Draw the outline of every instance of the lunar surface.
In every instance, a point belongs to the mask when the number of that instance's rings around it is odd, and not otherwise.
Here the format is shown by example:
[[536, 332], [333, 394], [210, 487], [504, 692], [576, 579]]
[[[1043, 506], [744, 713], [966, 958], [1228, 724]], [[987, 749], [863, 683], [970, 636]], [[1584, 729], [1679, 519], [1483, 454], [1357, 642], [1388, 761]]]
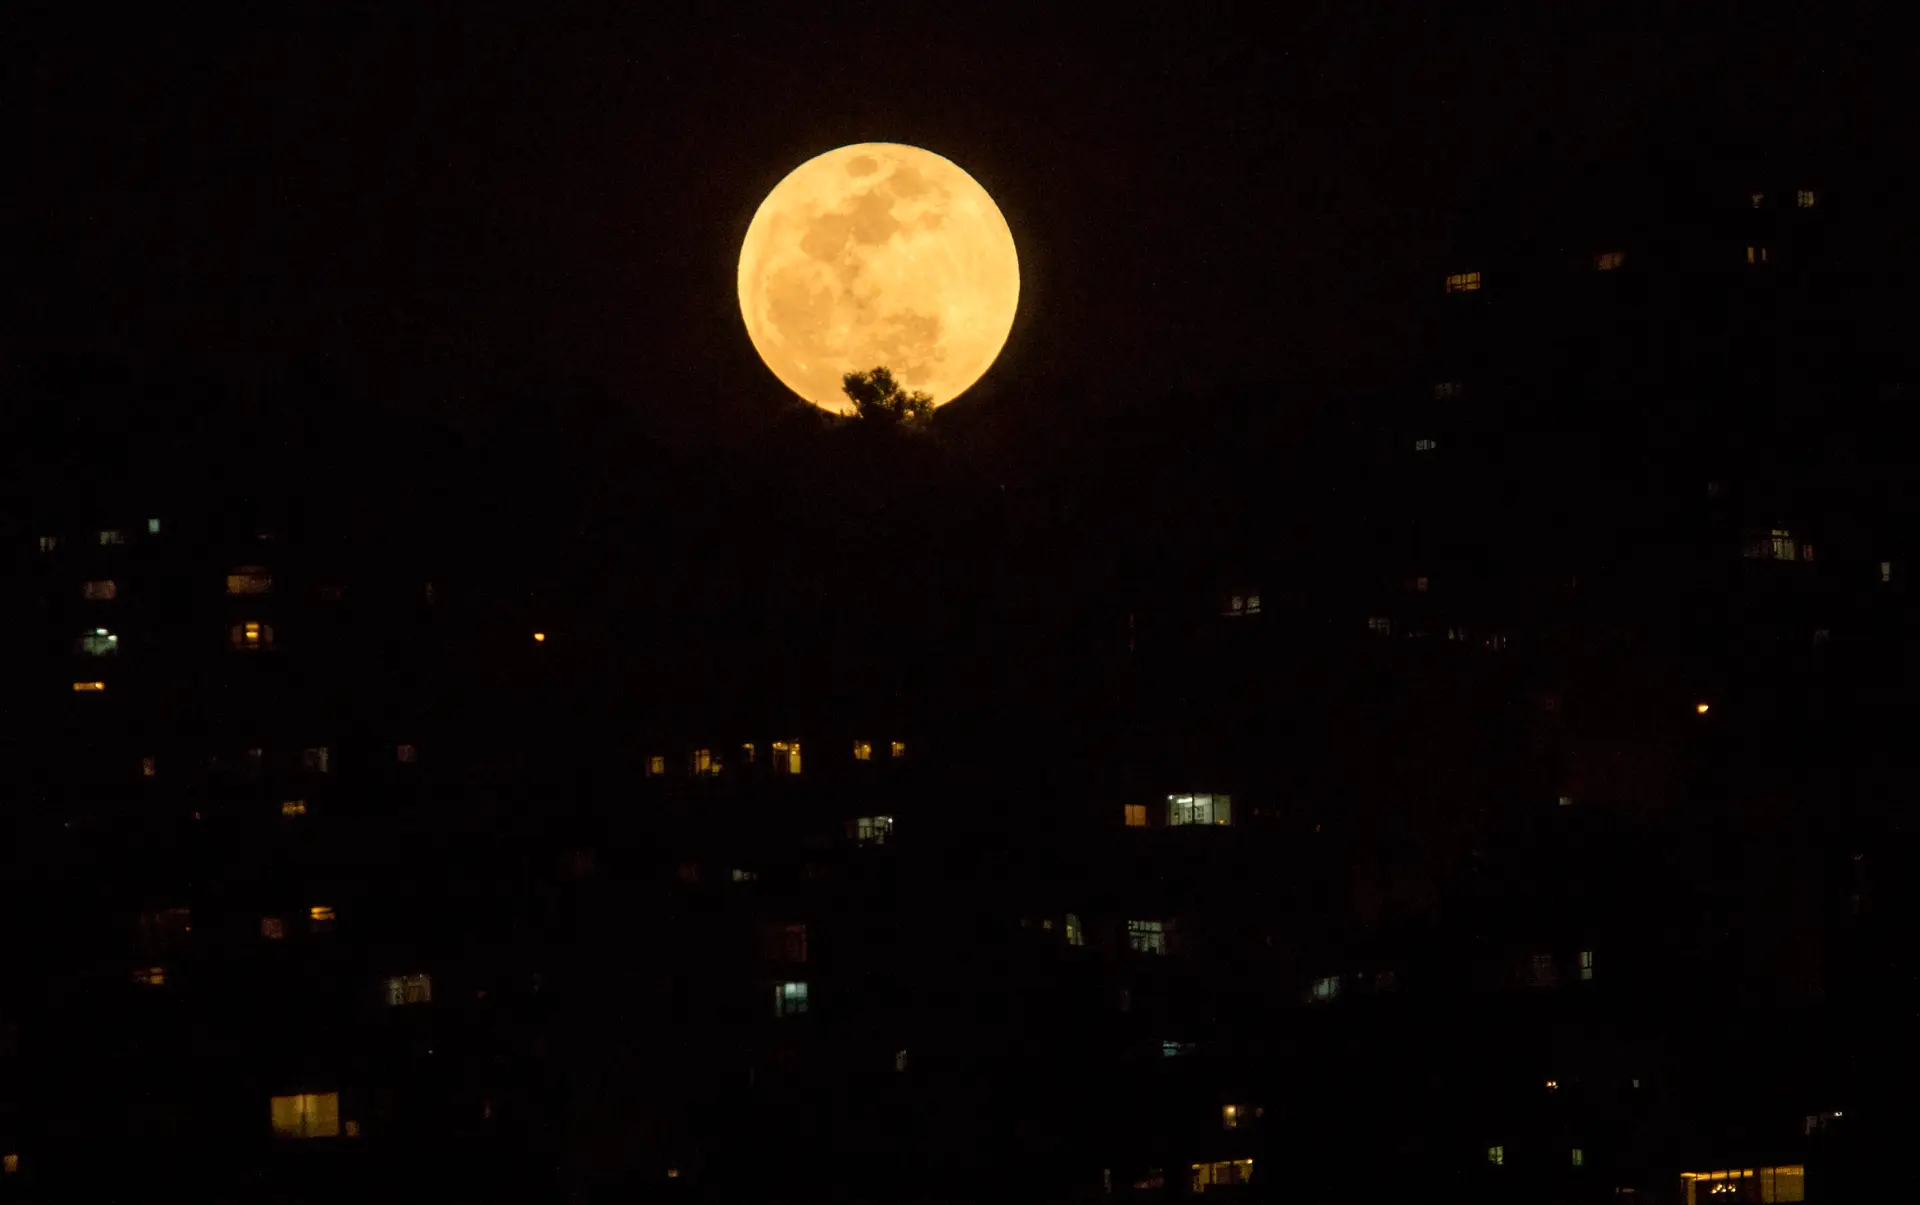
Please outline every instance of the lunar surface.
[[761, 359], [785, 385], [814, 405], [841, 413], [853, 410], [841, 387], [843, 374], [886, 365], [904, 388], [928, 392], [937, 407], [957, 398], [987, 371], [1006, 342], [1018, 307], [1019, 262], [1009, 227], [990, 195], [960, 167], [935, 153], [902, 144], [870, 143], [841, 147], [806, 162], [782, 179], [757, 210], [743, 242], [738, 269], [739, 302], [747, 331]]

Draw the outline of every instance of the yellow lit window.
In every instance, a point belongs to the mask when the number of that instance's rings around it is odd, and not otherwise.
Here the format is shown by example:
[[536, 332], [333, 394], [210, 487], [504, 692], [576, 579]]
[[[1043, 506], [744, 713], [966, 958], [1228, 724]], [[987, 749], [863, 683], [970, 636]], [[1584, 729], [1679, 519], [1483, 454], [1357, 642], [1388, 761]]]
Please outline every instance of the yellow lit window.
[[346, 1120], [343, 1124], [343, 1133], [345, 1137], [352, 1138], [360, 1136], [360, 1126], [358, 1122], [354, 1120]]
[[1815, 191], [1803, 189], [1796, 192], [1796, 204], [1798, 208], [1807, 209], [1814, 207], [1816, 200]]
[[1238, 1128], [1241, 1123], [1241, 1109], [1236, 1105], [1229, 1104], [1222, 1106], [1222, 1127], [1229, 1130]]
[[772, 744], [773, 766], [776, 773], [799, 775], [802, 771], [802, 763], [801, 742], [796, 741], [777, 741]]
[[302, 816], [307, 814], [307, 803], [303, 800], [288, 800], [281, 803], [281, 814], [286, 817]]
[[1624, 261], [1624, 253], [1617, 251], [1595, 253], [1594, 260], [1594, 267], [1596, 271], [1608, 271], [1615, 270], [1621, 267]]
[[1504, 1165], [1504, 1145], [1492, 1145], [1487, 1148], [1487, 1159], [1489, 1163], [1496, 1165]]
[[154, 757], [149, 756], [141, 758], [141, 769], [142, 777], [149, 778], [155, 777], [157, 772], [156, 761]]
[[397, 1006], [431, 1003], [431, 978], [429, 974], [417, 973], [391, 977], [386, 980], [386, 998], [389, 1006]]
[[[1716, 1205], [1719, 1201], [1804, 1202], [1804, 1166], [1795, 1165], [1753, 1169], [1733, 1169], [1699, 1173], [1681, 1173], [1685, 1202], [1689, 1205]], [[1753, 1192], [1757, 1181], [1758, 1193]]]
[[279, 1138], [298, 1139], [337, 1137], [340, 1131], [337, 1092], [272, 1097], [269, 1107], [274, 1135]]
[[665, 755], [650, 755], [647, 760], [646, 775], [653, 777], [665, 776]]
[[1085, 944], [1084, 930], [1077, 914], [1067, 913], [1064, 919], [1064, 930], [1066, 943], [1071, 946], [1081, 946]]
[[1584, 1152], [1582, 1148], [1571, 1148], [1571, 1166], [1578, 1167], [1584, 1166]]
[[742, 750], [742, 759], [744, 764], [751, 765], [755, 763], [757, 755], [757, 750], [755, 744], [751, 743], [744, 743], [741, 748]]
[[1144, 804], [1124, 804], [1125, 824], [1129, 827], [1143, 827], [1147, 826], [1146, 808]]
[[1446, 293], [1459, 293], [1479, 290], [1481, 286], [1481, 273], [1476, 271], [1450, 274], [1446, 278]]
[[895, 759], [905, 758], [906, 753], [906, 746], [905, 742], [899, 740], [895, 740], [890, 743], [890, 756]]
[[711, 750], [703, 748], [694, 750], [689, 756], [689, 773], [695, 777], [720, 775], [723, 768], [721, 762], [714, 757]]
[[1209, 1187], [1224, 1187], [1248, 1183], [1251, 1177], [1253, 1160], [1250, 1158], [1191, 1164], [1191, 1191], [1196, 1194], [1203, 1192]]
[[1548, 1092], [1557, 1092], [1558, 1086], [1557, 1080], [1550, 1079], [1545, 1081], [1545, 1087]]
[[535, 643], [544, 643], [547, 638], [546, 634], [543, 632], [533, 632], [533, 639]]
[[132, 973], [133, 981], [137, 984], [151, 986], [159, 986], [164, 985], [166, 980], [164, 967], [160, 966], [145, 967], [137, 968]]
[[9, 1153], [0, 1157], [0, 1170], [9, 1175], [17, 1173], [20, 1165], [20, 1156], [16, 1153]]
[[263, 917], [261, 921], [261, 936], [268, 940], [280, 940], [284, 938], [284, 921], [278, 917]]
[[330, 931], [333, 927], [335, 919], [335, 913], [333, 908], [328, 906], [314, 906], [309, 909], [311, 929], [315, 932], [321, 932]]
[[111, 601], [117, 597], [117, 583], [112, 580], [91, 580], [84, 583], [82, 587], [82, 595], [84, 599], [91, 601]]
[[73, 688], [74, 692], [90, 693], [103, 692], [106, 688], [105, 682], [100, 681], [73, 682]]
[[1593, 979], [1594, 961], [1594, 952], [1590, 950], [1579, 951], [1578, 960], [1579, 978], [1584, 981]]
[[1746, 261], [1748, 265], [1764, 264], [1768, 263], [1768, 248], [1764, 246], [1755, 246], [1751, 245], [1746, 248]]
[[238, 651], [259, 651], [273, 648], [274, 632], [271, 625], [255, 621], [247, 621], [234, 625], [230, 630], [230, 646]]
[[873, 751], [871, 742], [856, 739], [853, 743], [853, 756], [856, 761], [871, 761]]
[[268, 570], [260, 566], [242, 566], [230, 571], [226, 578], [226, 592], [230, 595], [258, 595], [270, 593], [272, 589], [272, 578]]

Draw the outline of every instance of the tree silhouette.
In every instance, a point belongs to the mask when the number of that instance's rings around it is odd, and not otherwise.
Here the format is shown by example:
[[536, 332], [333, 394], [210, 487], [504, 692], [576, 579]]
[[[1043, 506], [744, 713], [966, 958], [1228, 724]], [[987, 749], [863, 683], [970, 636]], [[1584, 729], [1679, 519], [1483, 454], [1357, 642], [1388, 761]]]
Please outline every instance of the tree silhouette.
[[881, 365], [867, 372], [851, 372], [843, 375], [843, 390], [854, 404], [857, 418], [871, 423], [890, 425], [918, 425], [929, 421], [935, 408], [931, 396], [925, 392], [904, 390], [894, 379], [889, 368]]

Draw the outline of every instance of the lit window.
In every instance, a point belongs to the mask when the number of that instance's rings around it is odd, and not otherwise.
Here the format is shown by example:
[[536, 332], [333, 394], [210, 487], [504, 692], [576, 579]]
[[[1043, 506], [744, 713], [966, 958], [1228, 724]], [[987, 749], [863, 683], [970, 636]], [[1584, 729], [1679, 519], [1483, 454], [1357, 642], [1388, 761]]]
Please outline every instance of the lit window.
[[389, 1006], [398, 1006], [431, 1003], [431, 976], [425, 972], [389, 977], [386, 981], [386, 999]]
[[1315, 979], [1310, 987], [1310, 996], [1313, 1001], [1321, 1002], [1332, 1001], [1339, 997], [1341, 990], [1341, 980], [1339, 976], [1328, 976]]
[[1557, 1080], [1550, 1079], [1545, 1081], [1545, 1088], [1550, 1093], [1556, 1092], [1559, 1086]]
[[161, 533], [162, 527], [162, 520], [159, 518], [149, 518], [147, 525], [147, 530], [149, 535], [156, 535]]
[[1083, 946], [1085, 942], [1085, 935], [1078, 914], [1066, 913], [1064, 920], [1064, 931], [1066, 943], [1070, 946]]
[[16, 1153], [8, 1153], [0, 1157], [0, 1172], [10, 1175], [18, 1172], [20, 1164], [20, 1156]]
[[1578, 1167], [1584, 1166], [1584, 1152], [1582, 1148], [1571, 1148], [1571, 1166]]
[[1414, 446], [1415, 450], [1422, 452], [1437, 450], [1437, 439], [1423, 438], [1415, 441]]
[[115, 529], [116, 530], [103, 530], [98, 533], [99, 543], [103, 546], [116, 546], [125, 544], [125, 536], [123, 531]]
[[285, 935], [284, 922], [282, 918], [276, 917], [263, 917], [260, 926], [262, 938], [269, 940], [282, 940]]
[[1742, 557], [1749, 559], [1768, 559], [1790, 562], [1797, 560], [1799, 546], [1788, 529], [1773, 528], [1748, 533], [1742, 549]]
[[776, 1017], [787, 1017], [806, 1013], [808, 1009], [808, 984], [804, 982], [788, 982], [775, 985], [774, 994], [774, 1009]]
[[1129, 949], [1136, 953], [1164, 956], [1167, 952], [1167, 926], [1165, 922], [1148, 920], [1129, 920], [1127, 924]]
[[247, 621], [233, 626], [230, 630], [230, 644], [235, 651], [263, 651], [272, 649], [274, 642], [274, 631], [270, 624], [252, 621]]
[[1225, 825], [1230, 824], [1231, 796], [1222, 794], [1181, 794], [1167, 796], [1167, 824], [1171, 826], [1192, 825]]
[[1892, 562], [1888, 561], [1883, 561], [1879, 563], [1879, 569], [1880, 581], [1883, 583], [1889, 583], [1891, 579]]
[[1504, 1165], [1504, 1145], [1492, 1145], [1487, 1148], [1487, 1159], [1490, 1164]]
[[646, 774], [650, 777], [659, 777], [665, 775], [665, 755], [652, 755], [647, 758], [646, 765]]
[[847, 823], [848, 836], [861, 845], [877, 845], [886, 843], [893, 831], [894, 822], [891, 816], [860, 817]]
[[338, 1094], [330, 1092], [272, 1097], [270, 1109], [273, 1130], [276, 1138], [303, 1139], [337, 1137], [340, 1131], [338, 1112]]
[[907, 749], [905, 742], [899, 740], [895, 740], [890, 743], [890, 756], [895, 759], [905, 758]]
[[1594, 952], [1590, 950], [1579, 951], [1578, 962], [1579, 978], [1584, 981], [1592, 981], [1594, 966]]
[[757, 872], [748, 869], [734, 868], [731, 872], [731, 880], [736, 883], [753, 882], [758, 880]]
[[1750, 194], [1750, 199], [1752, 208], [1757, 209], [1761, 208], [1764, 200], [1764, 193], [1760, 192], [1755, 192]]
[[82, 595], [84, 599], [91, 601], [111, 601], [117, 597], [117, 583], [112, 580], [91, 580], [84, 583], [82, 587]]
[[[1686, 1205], [1710, 1205], [1719, 1201], [1804, 1202], [1804, 1167], [1796, 1165], [1754, 1169], [1737, 1169], [1697, 1173], [1681, 1172]], [[1752, 1186], [1756, 1180], [1759, 1190], [1756, 1196]]]
[[1370, 632], [1377, 635], [1386, 636], [1391, 634], [1392, 627], [1390, 618], [1383, 616], [1373, 616], [1368, 618], [1367, 625]]
[[58, 535], [40, 535], [38, 539], [38, 548], [41, 553], [51, 553], [57, 549], [59, 541]]
[[286, 817], [302, 816], [307, 814], [307, 803], [303, 800], [287, 800], [281, 804], [281, 814]]
[[723, 767], [721, 761], [714, 757], [710, 749], [703, 748], [692, 751], [689, 757], [689, 775], [695, 777], [711, 777], [721, 775]]
[[533, 640], [537, 643], [544, 643], [547, 638], [546, 633], [537, 631], [533, 633]]
[[1206, 1163], [1191, 1164], [1191, 1191], [1197, 1194], [1203, 1192], [1209, 1187], [1223, 1187], [1249, 1183], [1253, 1160], [1248, 1158]]
[[855, 761], [872, 761], [872, 746], [871, 742], [856, 739], [853, 743], [853, 756]]
[[95, 693], [104, 692], [106, 685], [103, 681], [75, 681], [73, 685], [73, 691], [83, 693]]
[[1746, 249], [1746, 261], [1748, 265], [1764, 264], [1768, 263], [1768, 249], [1764, 246], [1758, 246], [1748, 245]]
[[315, 932], [326, 932], [332, 929], [336, 918], [333, 908], [326, 906], [314, 906], [309, 909], [311, 930]]
[[1445, 281], [1445, 290], [1448, 294], [1475, 291], [1479, 290], [1481, 286], [1481, 273], [1476, 271], [1446, 275]]
[[757, 750], [755, 744], [751, 743], [745, 743], [741, 746], [743, 763], [750, 765], [755, 763], [757, 755]]
[[1594, 270], [1599, 271], [1609, 271], [1618, 269], [1622, 266], [1624, 259], [1624, 253], [1619, 251], [1611, 251], [1594, 254]]
[[[1167, 1040], [1162, 1042], [1161, 1047], [1162, 1057], [1169, 1058], [1182, 1056], [1193, 1052], [1194, 1043]], [[1127, 1011], [1123, 1006], [1122, 1011]]]
[[1238, 1128], [1241, 1122], [1240, 1109], [1235, 1105], [1230, 1104], [1222, 1106], [1222, 1124], [1224, 1129], [1232, 1130]]
[[165, 984], [165, 969], [159, 966], [135, 968], [131, 977], [136, 984], [150, 986], [161, 986]]
[[418, 747], [410, 743], [396, 744], [396, 761], [403, 764], [415, 764], [418, 760]]
[[1256, 593], [1232, 595], [1226, 599], [1221, 614], [1228, 617], [1243, 617], [1261, 614], [1261, 596]]
[[1507, 637], [1501, 633], [1487, 636], [1483, 641], [1483, 647], [1490, 650], [1497, 651], [1505, 650], [1507, 646]]
[[360, 1125], [358, 1121], [352, 1120], [346, 1120], [343, 1124], [343, 1133], [345, 1137], [354, 1138], [360, 1136]]
[[1807, 209], [1814, 207], [1816, 200], [1816, 193], [1812, 190], [1802, 189], [1796, 191], [1796, 204], [1798, 208]]
[[776, 773], [798, 775], [802, 772], [801, 743], [797, 741], [777, 741], [772, 744], [773, 766]]
[[908, 1063], [908, 1052], [903, 1049], [895, 1052], [894, 1059], [894, 1069], [897, 1073], [906, 1071]]
[[231, 595], [257, 595], [270, 593], [272, 589], [272, 578], [268, 570], [260, 566], [242, 566], [230, 571], [226, 578], [226, 592]]
[[141, 770], [143, 778], [152, 778], [156, 776], [157, 769], [156, 758], [148, 756], [141, 759]]
[[763, 954], [768, 961], [796, 964], [805, 964], [808, 960], [808, 934], [807, 925], [803, 923], [785, 923], [764, 926], [762, 932]]
[[1125, 824], [1129, 827], [1143, 827], [1147, 826], [1146, 808], [1144, 804], [1124, 804]]
[[1462, 396], [1464, 389], [1463, 383], [1458, 381], [1437, 382], [1433, 387], [1433, 396], [1435, 400], [1453, 400]]
[[1558, 805], [1564, 807], [1572, 805], [1572, 796], [1563, 794], [1558, 797]]
[[308, 772], [325, 774], [329, 771], [330, 757], [330, 749], [323, 746], [304, 749], [302, 755], [302, 769]]

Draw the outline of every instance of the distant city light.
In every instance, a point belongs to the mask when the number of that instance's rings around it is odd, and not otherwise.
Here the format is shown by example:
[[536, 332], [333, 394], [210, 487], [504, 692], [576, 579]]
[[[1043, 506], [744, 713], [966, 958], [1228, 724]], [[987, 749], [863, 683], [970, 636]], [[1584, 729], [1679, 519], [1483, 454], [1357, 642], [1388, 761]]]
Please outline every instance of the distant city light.
[[547, 638], [545, 632], [535, 632], [532, 637], [536, 643], [544, 643]]
[[1704, 715], [1708, 713], [1710, 709], [1710, 705], [1706, 702], [1700, 702], [1696, 704], [1696, 713]]

